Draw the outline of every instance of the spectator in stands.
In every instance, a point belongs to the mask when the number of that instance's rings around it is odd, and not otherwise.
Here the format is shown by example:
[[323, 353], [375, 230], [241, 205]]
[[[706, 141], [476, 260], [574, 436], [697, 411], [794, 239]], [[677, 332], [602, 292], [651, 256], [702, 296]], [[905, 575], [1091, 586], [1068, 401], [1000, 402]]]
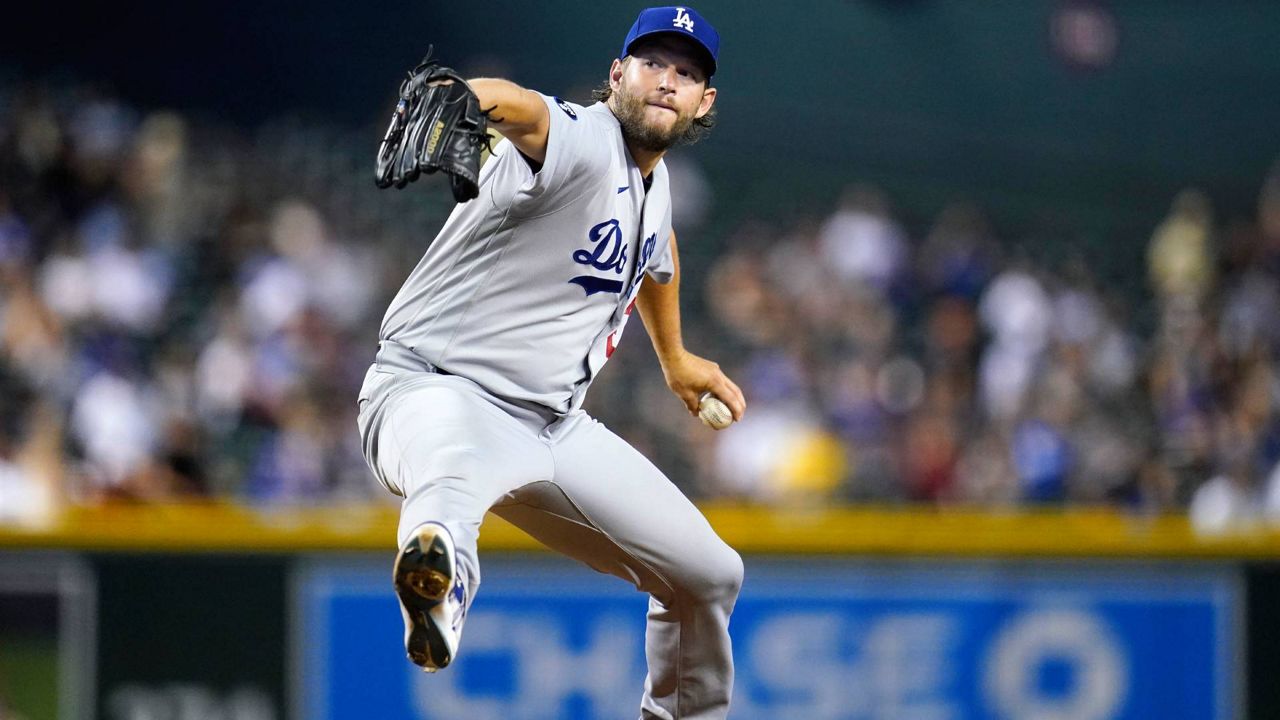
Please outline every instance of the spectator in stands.
[[[1013, 253], [978, 207], [955, 201], [918, 227], [896, 215], [884, 191], [853, 182], [826, 217], [748, 218], [723, 241], [727, 251], [687, 276], [705, 278], [704, 314], [691, 307], [685, 333], [735, 359], [754, 410], [728, 433], [687, 433], [687, 419], [660, 402], [662, 379], [645, 363], [619, 359], [601, 379], [594, 412], [663, 459], [691, 495], [770, 502], [1107, 503], [1158, 509], [1190, 505], [1205, 528], [1280, 514], [1280, 415], [1273, 402], [1280, 379], [1280, 163], [1260, 188], [1256, 218], [1219, 228], [1206, 195], [1190, 189], [1178, 196], [1148, 242], [1148, 275], [1158, 319], [1152, 332], [1134, 324], [1081, 255], [1054, 266], [1030, 253]], [[415, 257], [416, 228], [439, 223], [451, 208], [421, 195], [369, 195], [366, 151], [337, 129], [281, 120], [250, 133], [198, 123], [174, 113], [143, 114], [100, 92], [34, 90], [13, 95], [0, 118], [0, 403], [6, 423], [0, 442], [0, 517], [71, 500], [169, 500], [212, 495], [254, 502], [311, 502], [369, 497], [347, 402], [365, 370], [350, 348], [374, 344], [367, 332]], [[680, 168], [689, 192], [703, 197], [702, 213], [685, 221], [709, 227], [711, 188], [699, 167]]]

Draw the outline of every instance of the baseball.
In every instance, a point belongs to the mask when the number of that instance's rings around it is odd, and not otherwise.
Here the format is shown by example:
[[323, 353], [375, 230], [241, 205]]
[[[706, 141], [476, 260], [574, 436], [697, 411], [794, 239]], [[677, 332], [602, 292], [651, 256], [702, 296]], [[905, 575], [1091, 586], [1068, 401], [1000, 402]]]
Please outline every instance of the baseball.
[[704, 424], [717, 430], [726, 429], [733, 421], [732, 413], [726, 404], [709, 392], [704, 392], [701, 396], [699, 402], [699, 416]]

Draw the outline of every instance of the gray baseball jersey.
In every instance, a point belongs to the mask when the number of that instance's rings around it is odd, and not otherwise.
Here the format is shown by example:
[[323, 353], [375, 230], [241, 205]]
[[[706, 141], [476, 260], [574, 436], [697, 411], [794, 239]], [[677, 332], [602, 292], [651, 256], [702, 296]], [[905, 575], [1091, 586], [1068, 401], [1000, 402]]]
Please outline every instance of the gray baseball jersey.
[[670, 252], [671, 208], [667, 171], [661, 161], [654, 170], [648, 190], [623, 141], [618, 121], [604, 103], [585, 107], [543, 96], [551, 114], [546, 159], [537, 173], [512, 144], [504, 140], [495, 149], [495, 157], [482, 169], [479, 198], [457, 206], [429, 250], [395, 297], [383, 321], [379, 340], [394, 342], [441, 369], [469, 378], [497, 396], [543, 405], [561, 414], [580, 406], [589, 384], [617, 346], [645, 273], [665, 284], [674, 270]]

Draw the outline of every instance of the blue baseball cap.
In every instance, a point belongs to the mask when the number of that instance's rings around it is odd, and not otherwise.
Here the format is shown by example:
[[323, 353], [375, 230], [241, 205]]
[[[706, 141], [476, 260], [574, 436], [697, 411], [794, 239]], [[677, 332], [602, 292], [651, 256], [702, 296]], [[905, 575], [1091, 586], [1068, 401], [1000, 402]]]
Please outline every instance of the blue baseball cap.
[[719, 43], [719, 33], [692, 8], [681, 6], [647, 8], [641, 12], [627, 35], [620, 58], [629, 55], [635, 43], [642, 38], [661, 33], [671, 33], [689, 38], [706, 51], [709, 64], [708, 78], [716, 72]]

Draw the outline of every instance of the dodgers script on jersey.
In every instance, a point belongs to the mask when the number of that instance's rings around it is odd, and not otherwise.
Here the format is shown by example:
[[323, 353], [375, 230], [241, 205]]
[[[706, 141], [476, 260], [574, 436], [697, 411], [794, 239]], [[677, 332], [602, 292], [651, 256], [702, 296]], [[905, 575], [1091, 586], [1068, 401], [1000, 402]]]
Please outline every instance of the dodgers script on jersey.
[[501, 141], [481, 173], [479, 198], [457, 206], [431, 246], [390, 305], [378, 336], [384, 346], [391, 342], [444, 371], [467, 377], [497, 396], [536, 403], [562, 415], [580, 406], [589, 384], [617, 346], [645, 274], [665, 284], [674, 271], [670, 250], [671, 206], [667, 170], [661, 161], [654, 170], [648, 190], [624, 143], [618, 122], [604, 103], [585, 107], [544, 96], [551, 117], [545, 162], [537, 172], [509, 141]]

